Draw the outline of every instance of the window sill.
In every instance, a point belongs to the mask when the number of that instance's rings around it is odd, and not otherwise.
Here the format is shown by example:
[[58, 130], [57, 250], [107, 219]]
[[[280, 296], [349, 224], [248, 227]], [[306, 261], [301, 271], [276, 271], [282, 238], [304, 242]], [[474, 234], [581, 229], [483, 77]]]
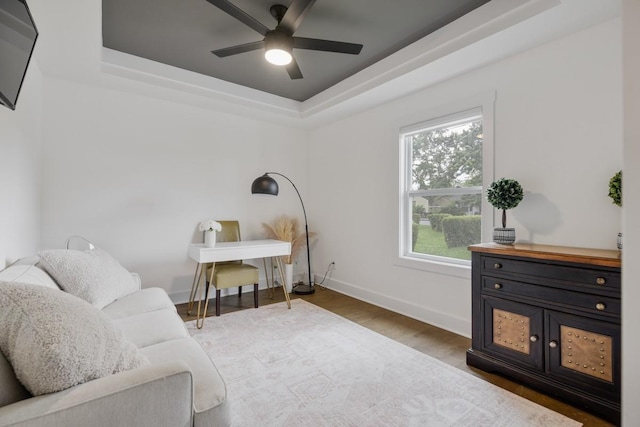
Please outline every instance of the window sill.
[[456, 264], [427, 259], [420, 259], [404, 256], [399, 256], [396, 263], [397, 266], [405, 268], [410, 268], [432, 273], [450, 276], [471, 280], [471, 265]]

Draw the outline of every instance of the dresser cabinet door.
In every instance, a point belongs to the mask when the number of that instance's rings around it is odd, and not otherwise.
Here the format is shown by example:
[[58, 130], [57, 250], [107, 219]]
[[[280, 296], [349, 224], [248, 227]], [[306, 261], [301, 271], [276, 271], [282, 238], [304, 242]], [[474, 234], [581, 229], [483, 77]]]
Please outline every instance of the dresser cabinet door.
[[620, 325], [556, 312], [550, 310], [547, 314], [548, 318], [547, 347], [549, 364], [548, 371], [552, 376], [597, 396], [611, 400], [617, 400], [620, 396]]
[[516, 363], [543, 370], [543, 312], [541, 308], [519, 303], [504, 299], [487, 296], [483, 296], [483, 313], [484, 323], [483, 350], [503, 358], [507, 358]]

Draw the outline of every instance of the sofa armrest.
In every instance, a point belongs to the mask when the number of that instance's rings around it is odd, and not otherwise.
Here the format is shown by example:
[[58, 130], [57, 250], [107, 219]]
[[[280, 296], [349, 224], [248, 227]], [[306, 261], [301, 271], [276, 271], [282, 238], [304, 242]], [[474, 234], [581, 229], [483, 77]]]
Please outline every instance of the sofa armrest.
[[125, 426], [145, 426], [154, 427], [163, 425], [168, 426], [185, 427], [193, 425], [193, 382], [192, 375], [187, 365], [181, 362], [169, 362], [164, 364], [143, 367], [91, 381], [60, 392], [30, 398], [0, 408], [0, 427], [27, 427], [44, 426], [48, 427]]
[[137, 289], [135, 290], [141, 290], [141, 279], [139, 275], [139, 274], [131, 272], [132, 273], [130, 273], [133, 279], [137, 286]]

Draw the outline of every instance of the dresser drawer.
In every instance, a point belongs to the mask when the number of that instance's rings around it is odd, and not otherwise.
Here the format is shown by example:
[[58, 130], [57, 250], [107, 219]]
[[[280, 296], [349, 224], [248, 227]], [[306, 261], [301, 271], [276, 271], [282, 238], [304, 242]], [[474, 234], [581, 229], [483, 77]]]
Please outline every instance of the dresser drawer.
[[578, 266], [567, 266], [528, 261], [487, 256], [482, 256], [482, 274], [490, 274], [494, 276], [511, 275], [527, 276], [527, 282], [531, 278], [544, 279], [556, 281], [560, 283], [574, 283], [589, 287], [593, 289], [604, 289], [614, 291], [619, 291], [620, 287], [620, 275], [618, 271], [610, 271], [602, 269], [582, 268]]
[[548, 304], [559, 306], [573, 308], [588, 312], [607, 316], [620, 317], [621, 309], [621, 303], [620, 299], [611, 297], [579, 292], [575, 292], [549, 287], [520, 282], [499, 277], [483, 276], [482, 281], [483, 293], [488, 293], [494, 295], [512, 295], [535, 299], [539, 304], [541, 300]]

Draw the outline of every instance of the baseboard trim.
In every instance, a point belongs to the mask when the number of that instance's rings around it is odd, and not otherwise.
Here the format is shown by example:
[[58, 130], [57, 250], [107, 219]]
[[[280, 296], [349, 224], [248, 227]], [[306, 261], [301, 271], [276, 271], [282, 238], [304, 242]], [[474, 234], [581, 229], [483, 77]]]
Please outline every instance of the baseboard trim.
[[[471, 338], [471, 321], [457, 317], [438, 311], [404, 301], [362, 288], [355, 285], [329, 278], [325, 282], [324, 286], [335, 291], [392, 311], [414, 319], [446, 330], [465, 337]], [[314, 278], [317, 284], [323, 278], [317, 275]]]

